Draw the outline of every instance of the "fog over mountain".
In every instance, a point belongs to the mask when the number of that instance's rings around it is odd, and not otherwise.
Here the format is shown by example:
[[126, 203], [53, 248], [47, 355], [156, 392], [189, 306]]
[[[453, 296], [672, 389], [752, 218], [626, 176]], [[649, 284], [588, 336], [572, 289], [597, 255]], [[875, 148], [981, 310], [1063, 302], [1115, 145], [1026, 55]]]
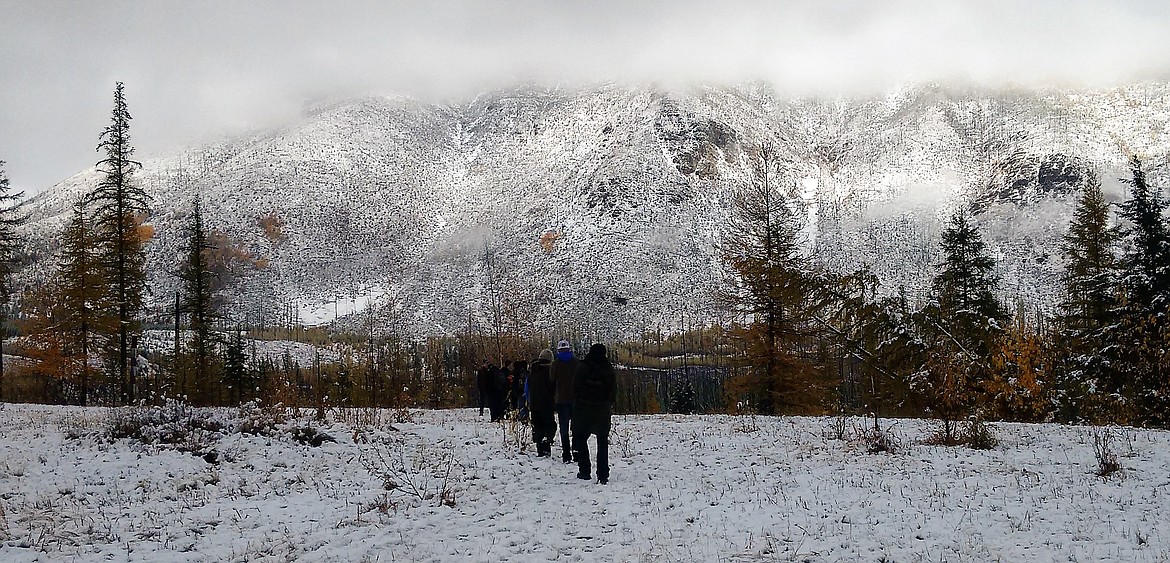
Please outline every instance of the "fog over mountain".
[[[330, 99], [312, 106], [295, 123], [145, 160], [139, 177], [154, 198], [153, 237], [148, 246], [154, 306], [161, 310], [172, 300], [184, 226], [195, 193], [202, 195], [207, 224], [236, 255], [238, 280], [228, 288], [233, 316], [274, 323], [294, 313], [304, 322], [328, 322], [353, 311], [378, 312], [378, 324], [414, 334], [441, 333], [491, 324], [493, 296], [510, 326], [547, 332], [574, 325], [603, 337], [718, 316], [714, 298], [722, 281], [717, 249], [729, 225], [733, 194], [750, 180], [750, 155], [764, 142], [775, 143], [792, 170], [785, 178], [806, 253], [832, 269], [847, 271], [864, 266], [879, 276], [887, 293], [903, 287], [917, 299], [935, 271], [940, 221], [957, 205], [971, 205], [997, 261], [1007, 302], [1041, 311], [1051, 310], [1062, 260], [1058, 248], [1077, 191], [1090, 173], [1101, 173], [1108, 197], [1122, 199], [1126, 155], [1138, 153], [1152, 166], [1155, 185], [1164, 185], [1170, 115], [1164, 83], [1149, 82], [1120, 88], [994, 90], [921, 85], [872, 96], [794, 97], [765, 85], [677, 88], [609, 82], [587, 87], [521, 86], [492, 90], [451, 103], [431, 103], [401, 95]], [[28, 282], [50, 273], [55, 240], [73, 200], [93, 186], [98, 174], [90, 168], [35, 198], [28, 233], [37, 243], [40, 261], [24, 273]], [[345, 322], [360, 323], [369, 317], [355, 314]]]
[[15, 187], [35, 194], [97, 161], [96, 138], [109, 119], [110, 94], [115, 81], [126, 82], [135, 142], [142, 157], [295, 122], [306, 100], [399, 92], [430, 103], [449, 103], [524, 81], [567, 86], [610, 81], [667, 86], [765, 81], [795, 95], [877, 95], [899, 85], [938, 81], [993, 87], [1009, 85], [1096, 88], [1165, 77], [1170, 65], [1170, 4], [1158, 1], [1016, 0], [766, 1], [734, 0], [718, 4], [686, 0], [543, 2], [534, 0], [425, 2], [353, 0], [340, 5], [304, 1], [74, 2], [62, 0], [0, 1], [6, 24], [0, 43], [0, 154]]

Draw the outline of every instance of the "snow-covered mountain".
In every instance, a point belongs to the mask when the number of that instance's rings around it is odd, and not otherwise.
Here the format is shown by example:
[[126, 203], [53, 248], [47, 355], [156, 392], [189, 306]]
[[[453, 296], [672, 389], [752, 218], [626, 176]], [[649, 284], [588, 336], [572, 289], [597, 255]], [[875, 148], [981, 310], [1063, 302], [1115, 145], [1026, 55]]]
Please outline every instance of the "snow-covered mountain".
[[[196, 193], [202, 195], [207, 224], [250, 260], [230, 289], [234, 315], [273, 324], [292, 314], [312, 323], [363, 310], [391, 311], [376, 323], [416, 334], [489, 326], [497, 308], [504, 324], [550, 333], [577, 326], [601, 337], [645, 329], [678, 327], [679, 319], [710, 316], [721, 278], [717, 247], [730, 217], [733, 193], [751, 179], [749, 156], [762, 142], [774, 142], [789, 162], [788, 187], [808, 252], [834, 269], [870, 267], [891, 291], [902, 285], [916, 296], [934, 274], [941, 221], [955, 204], [973, 204], [999, 264], [1005, 297], [1039, 308], [1052, 307], [1061, 260], [1057, 245], [1079, 186], [1090, 171], [1100, 172], [1109, 197], [1122, 198], [1125, 155], [1139, 153], [1154, 169], [1155, 184], [1166, 185], [1160, 170], [1170, 155], [1168, 85], [1157, 82], [1101, 91], [980, 91], [920, 85], [873, 98], [791, 99], [761, 85], [676, 91], [611, 84], [575, 89], [526, 87], [483, 94], [466, 103], [429, 104], [403, 97], [369, 97], [318, 104], [289, 126], [144, 161], [139, 178], [154, 199], [149, 249], [154, 305], [163, 310], [173, 299], [183, 228]], [[73, 201], [96, 184], [97, 172], [88, 169], [35, 198], [28, 230], [41, 244], [42, 259], [27, 275], [48, 275], [54, 243]]]

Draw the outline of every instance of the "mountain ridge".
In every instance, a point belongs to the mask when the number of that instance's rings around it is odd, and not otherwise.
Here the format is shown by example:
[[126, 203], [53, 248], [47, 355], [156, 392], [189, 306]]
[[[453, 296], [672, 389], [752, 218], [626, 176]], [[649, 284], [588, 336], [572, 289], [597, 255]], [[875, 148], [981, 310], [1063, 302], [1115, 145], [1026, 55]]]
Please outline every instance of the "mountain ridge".
[[[430, 104], [402, 96], [370, 96], [315, 104], [295, 123], [148, 160], [138, 177], [155, 202], [150, 219], [156, 234], [147, 247], [154, 309], [161, 314], [173, 298], [175, 261], [183, 245], [182, 228], [195, 192], [202, 196], [206, 223], [253, 260], [228, 289], [234, 318], [255, 322], [328, 322], [348, 311], [378, 314], [350, 316], [349, 325], [368, 323], [415, 335], [486, 329], [496, 323], [493, 297], [505, 326], [548, 334], [578, 328], [601, 339], [680, 324], [683, 318], [712, 319], [719, 314], [714, 297], [723, 281], [716, 248], [730, 220], [733, 194], [750, 179], [749, 152], [770, 141], [785, 155], [789, 193], [806, 252], [832, 269], [871, 268], [889, 292], [903, 286], [920, 299], [936, 264], [940, 220], [954, 205], [972, 205], [999, 266], [1004, 296], [1047, 311], [1057, 299], [1053, 278], [1061, 263], [1057, 246], [1077, 191], [1088, 173], [1099, 172], [1110, 198], [1121, 199], [1126, 152], [1146, 155], [1154, 181], [1165, 180], [1170, 114], [1166, 83], [1147, 83], [1109, 90], [980, 92], [924, 85], [870, 98], [785, 98], [763, 85], [671, 91], [613, 83], [573, 89], [527, 86], [481, 94], [463, 103]], [[26, 282], [51, 275], [55, 238], [74, 200], [95, 184], [98, 173], [91, 168], [63, 181], [30, 201], [34, 264], [24, 275]]]

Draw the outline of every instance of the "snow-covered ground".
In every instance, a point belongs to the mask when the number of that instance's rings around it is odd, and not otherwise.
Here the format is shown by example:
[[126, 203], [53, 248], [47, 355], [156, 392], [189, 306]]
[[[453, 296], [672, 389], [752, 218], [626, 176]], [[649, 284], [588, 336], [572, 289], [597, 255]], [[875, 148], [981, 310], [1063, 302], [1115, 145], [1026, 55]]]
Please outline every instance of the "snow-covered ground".
[[[663, 415], [615, 417], [611, 448], [612, 474], [608, 486], [577, 480], [575, 467], [518, 448], [518, 425], [487, 422], [473, 410], [410, 411], [411, 423], [383, 410], [369, 426], [371, 413], [330, 413], [334, 420], [317, 426], [309, 417], [288, 420], [255, 435], [232, 430], [235, 409], [215, 411], [227, 428], [195, 433], [178, 447], [149, 445], [133, 438], [105, 439], [110, 420], [127, 414], [113, 409], [4, 405], [0, 409], [0, 555], [2, 561], [814, 561], [1170, 561], [1170, 433], [1116, 428], [1113, 445], [1124, 470], [1106, 479], [1097, 476], [1091, 428], [1047, 425], [994, 424], [1001, 444], [990, 452], [921, 444], [933, 428], [927, 421], [901, 420], [892, 427], [903, 447], [893, 454], [869, 454], [860, 440], [831, 438], [832, 419]], [[338, 440], [315, 447], [292, 438], [313, 426]], [[852, 421], [845, 433], [854, 437], [861, 421]]]

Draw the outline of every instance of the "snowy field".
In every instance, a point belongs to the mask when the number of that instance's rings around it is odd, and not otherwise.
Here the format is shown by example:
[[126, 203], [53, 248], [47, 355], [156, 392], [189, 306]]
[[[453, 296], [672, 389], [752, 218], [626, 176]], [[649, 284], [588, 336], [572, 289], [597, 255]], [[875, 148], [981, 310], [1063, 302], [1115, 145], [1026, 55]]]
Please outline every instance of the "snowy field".
[[[902, 420], [892, 427], [902, 446], [896, 453], [869, 454], [857, 436], [862, 420], [848, 422], [845, 440], [835, 439], [837, 419], [660, 415], [616, 417], [611, 447], [612, 475], [607, 486], [575, 479], [576, 468], [518, 446], [524, 429], [513, 423], [490, 424], [473, 410], [329, 413], [333, 421], [317, 425], [310, 417], [281, 419], [254, 411], [241, 418], [235, 409], [195, 412], [0, 405], [0, 561], [898, 561], [992, 561], [1023, 562], [1170, 561], [1170, 433], [1116, 428], [1112, 445], [1124, 470], [1105, 479], [1098, 476], [1091, 428], [1048, 425], [993, 424], [1001, 444], [990, 452], [921, 444], [934, 428], [925, 421]], [[129, 417], [160, 418], [152, 432], [140, 437], [108, 438], [113, 422]], [[313, 440], [317, 429], [337, 442]]]

